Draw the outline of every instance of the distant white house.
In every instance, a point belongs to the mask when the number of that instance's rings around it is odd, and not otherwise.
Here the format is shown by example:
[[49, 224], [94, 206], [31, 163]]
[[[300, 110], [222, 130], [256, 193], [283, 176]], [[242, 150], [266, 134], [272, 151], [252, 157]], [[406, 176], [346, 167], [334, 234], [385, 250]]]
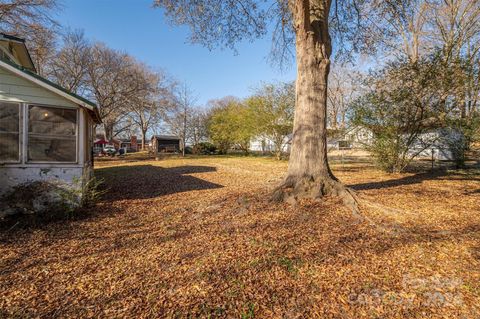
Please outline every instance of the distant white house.
[[464, 137], [462, 133], [456, 130], [442, 128], [444, 129], [438, 129], [425, 133], [419, 135], [409, 152], [410, 155], [413, 155], [418, 158], [427, 158], [431, 159], [433, 154], [434, 160], [455, 160], [455, 154], [463, 145], [464, 141]]
[[[443, 129], [436, 129], [426, 133], [419, 134], [409, 151], [410, 155], [416, 158], [432, 158], [432, 153], [435, 160], [455, 160], [455, 147], [457, 147], [463, 143], [463, 135], [459, 132], [455, 130], [442, 128]], [[367, 148], [374, 140], [374, 136], [373, 132], [366, 128], [356, 126], [347, 129], [345, 133], [339, 137], [335, 138], [329, 140], [329, 148], [338, 149], [346, 148], [361, 149]]]
[[331, 137], [327, 137], [327, 146], [329, 150], [340, 149], [363, 149], [373, 141], [373, 133], [368, 129], [362, 127], [356, 126], [351, 126], [353, 127], [346, 128], [344, 132], [341, 132]]
[[367, 145], [371, 144], [373, 140], [373, 133], [372, 131], [368, 129], [363, 127], [353, 126], [347, 130], [344, 136], [344, 140], [350, 142], [352, 148], [364, 148], [366, 144]]
[[[373, 135], [371, 131], [367, 129], [358, 127], [353, 127], [348, 129], [343, 133], [336, 136], [327, 137], [327, 146], [329, 150], [340, 149], [362, 148], [372, 141]], [[265, 153], [272, 152], [276, 149], [273, 140], [267, 137], [259, 136], [252, 139], [250, 143], [250, 151], [261, 152]], [[285, 138], [283, 144], [283, 152], [288, 154], [291, 148], [292, 134], [291, 134]]]
[[[257, 136], [250, 141], [250, 146], [249, 150], [255, 152], [270, 153], [275, 151], [275, 144], [273, 140], [271, 138], [263, 136]], [[283, 145], [282, 150], [282, 152], [287, 153], [291, 152], [290, 151], [291, 143], [291, 135], [292, 137], [291, 133], [290, 135], [284, 138], [282, 145]]]
[[92, 176], [93, 168], [92, 149], [93, 145], [94, 125], [101, 122], [97, 108], [95, 104], [62, 88], [37, 74], [23, 39], [0, 33], [0, 195], [17, 185], [40, 180], [59, 180], [80, 187]]

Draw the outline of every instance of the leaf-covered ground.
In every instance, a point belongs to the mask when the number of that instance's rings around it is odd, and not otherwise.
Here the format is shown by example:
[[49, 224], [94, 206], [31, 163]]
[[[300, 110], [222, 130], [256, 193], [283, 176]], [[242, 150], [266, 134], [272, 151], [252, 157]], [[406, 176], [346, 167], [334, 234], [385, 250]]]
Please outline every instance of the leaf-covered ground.
[[354, 215], [333, 198], [318, 202], [303, 202], [295, 206], [268, 202], [268, 192], [279, 180], [285, 171], [287, 163], [261, 158], [219, 157], [181, 158], [153, 161], [132, 159], [98, 161], [96, 175], [104, 179], [108, 191], [100, 202], [85, 217], [27, 229], [17, 228], [0, 232], [0, 317], [35, 317], [216, 318], [480, 318], [480, 178], [478, 170], [423, 172], [394, 175], [384, 174], [366, 163], [333, 164], [334, 173], [343, 181], [357, 190], [362, 202], [362, 216]]

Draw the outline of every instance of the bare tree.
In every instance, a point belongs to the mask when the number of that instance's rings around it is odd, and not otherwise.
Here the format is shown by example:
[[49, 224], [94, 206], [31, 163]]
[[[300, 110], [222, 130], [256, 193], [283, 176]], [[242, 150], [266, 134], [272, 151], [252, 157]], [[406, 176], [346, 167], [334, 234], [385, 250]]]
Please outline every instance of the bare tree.
[[63, 37], [63, 45], [59, 51], [57, 52], [49, 65], [49, 77], [53, 79], [56, 83], [74, 93], [82, 94], [88, 82], [88, 66], [90, 62], [91, 46], [88, 40], [85, 39], [83, 31], [78, 30], [73, 32], [67, 32]]
[[169, 105], [167, 110], [164, 115], [164, 120], [169, 127], [169, 131], [182, 139], [182, 156], [185, 156], [185, 150], [187, 139], [188, 139], [190, 118], [191, 118], [197, 98], [194, 95], [193, 91], [184, 83], [177, 88], [174, 100]]
[[0, 4], [0, 28], [4, 30], [12, 30], [20, 27], [25, 29], [29, 28], [33, 25], [43, 25], [54, 24], [56, 23], [51, 14], [54, 10], [58, 9], [58, 0], [2, 0]]
[[383, 50], [400, 58], [407, 58], [412, 63], [416, 63], [419, 59], [428, 55], [441, 53], [443, 57], [442, 62], [450, 65], [455, 69], [457, 61], [462, 60], [467, 66], [469, 74], [468, 79], [465, 83], [465, 91], [456, 99], [463, 102], [457, 104], [462, 118], [473, 114], [477, 111], [480, 92], [480, 82], [478, 76], [478, 64], [480, 60], [480, 2], [467, 0], [382, 0], [376, 1], [373, 17], [376, 22], [372, 31], [373, 37], [383, 44]]
[[432, 45], [442, 48], [446, 59], [458, 58], [463, 55], [471, 57], [477, 55], [480, 48], [478, 41], [480, 38], [480, 3], [477, 1], [461, 0], [450, 0], [444, 1], [432, 2], [431, 7], [430, 22], [431, 26], [429, 35], [432, 40]]
[[44, 75], [46, 62], [51, 58], [55, 51], [57, 30], [58, 23], [53, 19], [53, 14], [60, 9], [57, 0], [2, 0], [0, 3], [0, 30], [7, 33], [26, 39], [34, 63], [40, 75]]
[[129, 116], [128, 108], [129, 102], [138, 92], [147, 90], [149, 85], [135, 67], [138, 62], [134, 59], [126, 54], [111, 49], [100, 43], [95, 43], [90, 50], [90, 58], [87, 71], [88, 77], [87, 93], [97, 102], [104, 127], [105, 138], [109, 140], [126, 130], [133, 124], [128, 120]]
[[191, 115], [188, 121], [187, 128], [187, 133], [188, 139], [192, 144], [194, 153], [198, 153], [199, 144], [207, 140], [208, 134], [208, 125], [207, 127], [208, 119], [208, 113], [204, 109], [198, 108], [193, 108], [191, 114]]
[[[462, 59], [469, 69], [469, 79], [465, 84], [465, 89], [461, 96], [457, 96], [457, 100], [462, 101], [459, 105], [461, 116], [465, 117], [476, 109], [480, 89], [478, 77], [478, 68], [480, 44], [480, 2], [467, 0], [436, 0], [432, 1], [422, 0], [409, 0], [405, 1], [393, 0], [387, 0], [377, 2], [376, 19], [379, 21], [377, 31], [383, 35], [378, 38], [391, 40], [391, 45], [384, 47], [392, 52], [400, 52], [399, 57], [407, 57], [411, 63], [416, 63], [419, 59], [428, 55], [441, 53], [442, 57], [441, 62], [455, 68], [458, 61]], [[384, 34], [391, 34], [387, 37], [383, 37]]]
[[[49, 63], [54, 57], [57, 44], [57, 30], [49, 28], [43, 26], [38, 25], [30, 27], [34, 32], [26, 36], [27, 38], [27, 47], [29, 47], [29, 51], [37, 70], [37, 73], [42, 76], [47, 76]], [[22, 37], [25, 36], [21, 33], [17, 33]]]
[[394, 55], [398, 58], [406, 56], [411, 62], [415, 62], [419, 59], [427, 44], [425, 41], [425, 32], [427, 28], [427, 18], [429, 11], [429, 1], [425, 0], [375, 0], [371, 16], [373, 25], [372, 32], [372, 37], [378, 42], [383, 43], [383, 49], [387, 51], [390, 55]]
[[334, 130], [341, 129], [345, 129], [347, 124], [347, 115], [350, 106], [353, 101], [358, 95], [361, 90], [361, 74], [350, 67], [344, 66], [334, 68], [330, 75], [329, 81], [330, 81], [328, 89], [328, 103], [327, 107], [328, 113], [328, 123], [330, 128]]
[[160, 122], [163, 114], [168, 104], [172, 100], [171, 84], [169, 80], [163, 72], [153, 72], [150, 68], [143, 64], [138, 64], [136, 67], [143, 78], [142, 79], [145, 83], [144, 89], [136, 92], [130, 100], [126, 111], [130, 112], [130, 117], [134, 124], [139, 128], [142, 135], [142, 150], [145, 150], [146, 135], [149, 130]]
[[480, 54], [480, 2], [476, 1], [462, 0], [450, 0], [448, 1], [433, 2], [431, 13], [431, 32], [432, 46], [441, 48], [446, 63], [454, 63], [460, 59], [464, 60], [467, 66], [468, 78], [465, 84], [465, 89], [462, 95], [463, 103], [459, 104], [461, 116], [463, 118], [474, 115], [478, 110], [478, 102], [480, 95], [480, 83], [479, 74]]

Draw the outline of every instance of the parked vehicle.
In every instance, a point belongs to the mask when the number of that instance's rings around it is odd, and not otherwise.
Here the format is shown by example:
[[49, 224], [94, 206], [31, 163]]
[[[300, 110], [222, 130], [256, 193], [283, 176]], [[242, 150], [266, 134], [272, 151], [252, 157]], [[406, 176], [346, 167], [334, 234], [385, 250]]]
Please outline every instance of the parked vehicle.
[[103, 149], [103, 153], [108, 156], [113, 156], [115, 155], [117, 151], [113, 145], [105, 145]]

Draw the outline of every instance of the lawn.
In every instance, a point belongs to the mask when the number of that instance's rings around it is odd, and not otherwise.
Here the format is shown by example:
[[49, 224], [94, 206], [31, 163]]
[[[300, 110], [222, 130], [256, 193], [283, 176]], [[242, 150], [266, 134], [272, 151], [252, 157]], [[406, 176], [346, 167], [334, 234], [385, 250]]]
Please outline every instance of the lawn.
[[96, 176], [105, 180], [106, 193], [98, 204], [74, 219], [30, 228], [18, 227], [0, 232], [0, 317], [37, 317], [216, 318], [480, 318], [480, 175], [478, 169], [425, 171], [391, 175], [380, 172], [367, 162], [338, 162], [333, 165], [334, 172], [343, 181], [356, 190], [361, 200], [362, 215], [355, 215], [332, 197], [319, 202], [305, 201], [294, 206], [269, 202], [269, 193], [285, 172], [287, 163], [259, 157], [223, 157], [173, 158], [157, 161], [136, 157], [97, 161]]

